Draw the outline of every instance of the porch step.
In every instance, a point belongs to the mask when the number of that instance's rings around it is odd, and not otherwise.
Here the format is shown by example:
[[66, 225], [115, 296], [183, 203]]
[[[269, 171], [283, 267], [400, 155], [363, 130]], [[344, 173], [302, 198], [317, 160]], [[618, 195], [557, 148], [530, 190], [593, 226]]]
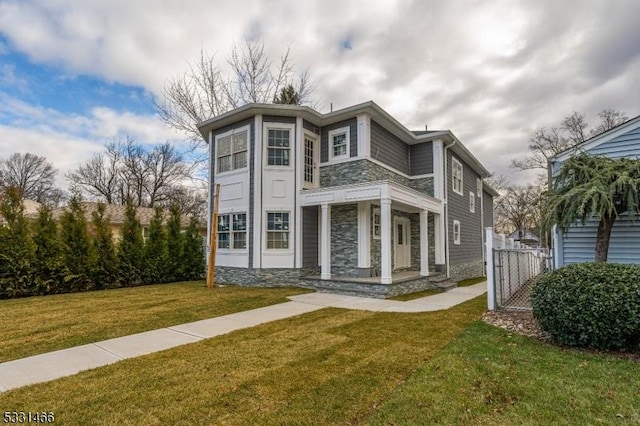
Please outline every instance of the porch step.
[[436, 287], [446, 292], [452, 289], [457, 287], [457, 282], [451, 280], [443, 274], [437, 273], [429, 276], [430, 281], [436, 285]]

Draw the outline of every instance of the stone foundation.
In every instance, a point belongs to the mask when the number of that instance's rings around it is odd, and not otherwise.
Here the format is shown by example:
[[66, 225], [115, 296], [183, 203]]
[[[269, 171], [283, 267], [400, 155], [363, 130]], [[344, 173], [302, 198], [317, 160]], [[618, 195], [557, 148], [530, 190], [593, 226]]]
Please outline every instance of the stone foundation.
[[222, 284], [257, 287], [276, 287], [299, 286], [301, 277], [315, 274], [319, 274], [319, 270], [304, 268], [297, 269], [287, 268], [260, 269], [250, 268], [227, 267], [215, 266], [215, 283]]
[[465, 279], [478, 277], [484, 275], [483, 266], [483, 261], [479, 261], [475, 262], [456, 264], [450, 266], [450, 279], [456, 281], [460, 281]]
[[345, 280], [324, 280], [306, 277], [300, 280], [299, 286], [327, 292], [353, 296], [377, 298], [382, 299], [399, 295], [413, 293], [429, 289], [433, 289], [437, 288], [436, 284], [430, 281], [428, 277], [422, 277], [389, 284], [367, 283]]

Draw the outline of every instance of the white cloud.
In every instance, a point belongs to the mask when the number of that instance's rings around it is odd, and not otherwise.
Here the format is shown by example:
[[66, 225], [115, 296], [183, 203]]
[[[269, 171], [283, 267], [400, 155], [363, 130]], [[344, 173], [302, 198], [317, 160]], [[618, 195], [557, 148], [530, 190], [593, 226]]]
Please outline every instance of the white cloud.
[[[0, 27], [12, 47], [26, 53], [34, 62], [59, 66], [72, 75], [87, 74], [115, 82], [137, 85], [157, 95], [168, 77], [184, 71], [187, 60], [195, 60], [201, 48], [226, 59], [233, 42], [241, 42], [244, 36], [264, 39], [269, 53], [275, 59], [291, 44], [294, 58], [301, 68], [309, 67], [316, 83], [319, 106], [325, 111], [373, 99], [409, 128], [450, 128], [489, 169], [509, 174], [509, 159], [526, 154], [528, 137], [535, 127], [556, 123], [574, 110], [584, 111], [592, 121], [602, 108], [622, 109], [632, 116], [639, 113], [640, 88], [637, 77], [640, 66], [640, 38], [635, 17], [640, 15], [640, 1], [620, 0], [611, 4], [594, 0], [569, 0], [561, 4], [547, 0], [533, 2], [500, 0], [491, 2], [399, 0], [395, 1], [248, 1], [241, 5], [229, 1], [101, 0], [78, 2], [74, 0], [5, 0], [0, 3]], [[142, 141], [175, 137], [151, 117], [97, 107], [85, 116], [61, 116], [52, 111], [30, 110], [30, 105], [16, 105], [24, 114], [16, 121], [39, 131], [77, 135], [93, 140], [129, 134]], [[55, 117], [56, 123], [47, 122], [42, 116]], [[0, 107], [0, 118], [9, 113]]]

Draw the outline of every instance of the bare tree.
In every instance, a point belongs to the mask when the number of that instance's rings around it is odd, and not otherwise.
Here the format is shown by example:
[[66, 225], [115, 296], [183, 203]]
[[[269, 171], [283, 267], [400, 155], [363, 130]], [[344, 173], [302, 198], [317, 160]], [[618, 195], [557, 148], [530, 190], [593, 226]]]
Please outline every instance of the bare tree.
[[19, 153], [15, 153], [5, 159], [0, 159], [0, 191], [3, 192], [9, 187], [17, 187], [21, 193], [23, 198], [34, 200], [43, 203], [50, 202], [49, 197], [57, 198], [62, 192], [54, 187], [55, 176], [57, 172], [52, 165], [45, 157], [39, 156], [29, 153], [23, 154]]
[[275, 65], [265, 52], [264, 43], [246, 40], [241, 49], [234, 45], [230, 57], [219, 63], [216, 57], [202, 50], [196, 64], [189, 64], [187, 71], [168, 80], [160, 97], [154, 100], [156, 110], [161, 119], [171, 127], [186, 134], [190, 139], [194, 148], [200, 146], [202, 141], [201, 136], [197, 129], [196, 124], [248, 103], [271, 103], [285, 86], [292, 85], [299, 97], [299, 102], [303, 104], [309, 101], [312, 90], [308, 71], [297, 72], [290, 59], [290, 47], [285, 52]]
[[522, 238], [525, 231], [540, 232], [542, 218], [541, 215], [542, 187], [537, 185], [526, 185], [520, 186], [514, 185], [506, 187], [504, 192], [495, 202], [496, 228], [505, 233], [510, 233], [517, 230]]
[[163, 207], [167, 207], [173, 205], [177, 205], [183, 214], [195, 217], [200, 220], [204, 220], [206, 216], [207, 202], [207, 192], [206, 188], [197, 188], [177, 185], [170, 188], [170, 192], [165, 199], [159, 204]]
[[190, 177], [190, 167], [183, 161], [182, 157], [170, 143], [159, 144], [149, 151], [129, 138], [124, 142], [114, 142], [107, 144], [105, 152], [96, 155], [90, 160], [66, 176], [72, 188], [77, 191], [86, 193], [92, 198], [110, 204], [118, 204], [122, 205], [131, 204], [135, 206], [153, 207], [159, 203], [167, 203], [171, 196], [174, 187]]
[[593, 130], [589, 131], [589, 126], [583, 114], [575, 112], [564, 118], [559, 126], [537, 128], [529, 140], [529, 147], [530, 154], [522, 160], [512, 159], [511, 167], [522, 170], [540, 169], [545, 171], [548, 166], [548, 159], [583, 142], [595, 134], [601, 133], [627, 120], [626, 114], [616, 110], [606, 109], [597, 114], [601, 121]]

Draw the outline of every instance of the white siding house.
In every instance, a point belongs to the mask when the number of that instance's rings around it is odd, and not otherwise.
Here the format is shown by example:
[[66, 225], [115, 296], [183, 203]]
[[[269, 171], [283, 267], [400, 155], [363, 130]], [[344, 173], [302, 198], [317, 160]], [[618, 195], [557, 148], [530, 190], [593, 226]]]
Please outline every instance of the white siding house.
[[[550, 175], [558, 172], [566, 160], [577, 152], [584, 152], [594, 155], [603, 155], [613, 158], [626, 158], [640, 159], [640, 115], [608, 131], [593, 137], [579, 145], [554, 157], [550, 161]], [[598, 222], [590, 219], [585, 225], [577, 224], [571, 227], [565, 232], [558, 230], [553, 234], [554, 246], [555, 266], [560, 267], [574, 263], [594, 261], [595, 255], [596, 233]], [[608, 262], [629, 263], [640, 264], [640, 221], [631, 219], [625, 216], [617, 219], [612, 230], [608, 256]]]

